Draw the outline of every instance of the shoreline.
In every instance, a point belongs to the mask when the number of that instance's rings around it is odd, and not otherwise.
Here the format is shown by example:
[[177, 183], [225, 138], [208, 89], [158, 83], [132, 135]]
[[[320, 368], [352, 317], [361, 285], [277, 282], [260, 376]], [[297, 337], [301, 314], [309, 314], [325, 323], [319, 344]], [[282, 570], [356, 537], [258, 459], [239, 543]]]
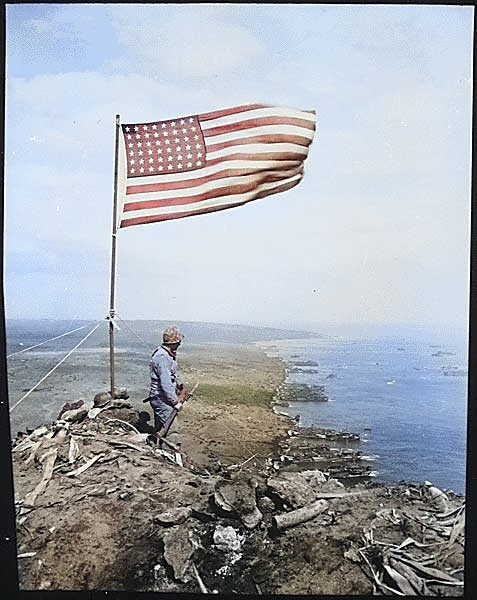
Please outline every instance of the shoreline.
[[[227, 461], [228, 455], [238, 459], [241, 451], [244, 461], [254, 454], [247, 449], [261, 447], [262, 460], [270, 456], [271, 448], [279, 450], [289, 438], [288, 431], [317, 429], [315, 425], [303, 427], [283, 404], [280, 392], [286, 382], [288, 363], [273, 352], [266, 352], [274, 345], [275, 339], [242, 343], [230, 342], [190, 342], [179, 354], [180, 378], [190, 390], [197, 381], [199, 386], [194, 398], [177, 419], [184, 424], [185, 447], [200, 464], [204, 465], [211, 460]], [[107, 389], [108, 369], [104, 348], [84, 350], [51, 381], [47, 380], [11, 417], [11, 436], [13, 441], [19, 432], [29, 430], [53, 422], [64, 403], [82, 401], [86, 404], [91, 403], [95, 393]], [[128, 390], [132, 407], [143, 413], [147, 412], [152, 421], [152, 412], [148, 404], [143, 404], [142, 399], [147, 396], [148, 380], [148, 354], [142, 355], [121, 348], [116, 355], [118, 386]], [[255, 426], [249, 427], [242, 421], [249, 419], [267, 424], [260, 433]], [[199, 451], [205, 445], [206, 438], [216, 438], [213, 450]], [[44, 372], [43, 361], [45, 357], [43, 353], [35, 358], [39, 363], [35, 372]], [[14, 426], [22, 421], [22, 413], [28, 416], [27, 425]], [[95, 377], [96, 386], [93, 391], [89, 374]], [[200, 427], [204, 426], [204, 440], [200, 440]], [[268, 416], [263, 409], [268, 409], [273, 416]], [[250, 443], [245, 442], [247, 435], [251, 437]], [[393, 482], [379, 483], [387, 486]]]
[[[459, 497], [448, 496], [430, 486], [416, 484], [374, 485], [351, 478], [351, 485], [344, 485], [337, 474], [313, 461], [309, 465], [287, 460], [302, 454], [305, 435], [293, 434], [292, 418], [274, 413], [272, 399], [284, 376], [284, 361], [268, 357], [247, 345], [211, 344], [190, 349], [181, 357], [183, 380], [189, 388], [199, 379], [198, 391], [179, 414], [179, 432], [184, 460], [147, 442], [149, 434], [140, 432], [140, 413], [145, 413], [140, 384], [144, 365], [138, 366], [134, 398], [107, 407], [93, 419], [83, 418], [41, 429], [21, 442], [13, 453], [21, 590], [134, 590], [140, 592], [210, 593], [338, 595], [370, 594], [384, 553], [406, 544], [407, 556], [421, 569], [420, 561], [433, 565], [446, 580], [446, 584], [427, 580], [419, 570], [410, 581], [419, 586], [431, 586], [440, 595], [459, 595], [463, 585], [463, 531], [464, 505]], [[441, 556], [427, 556], [422, 549], [436, 543], [449, 549]], [[440, 523], [447, 512], [451, 528]], [[402, 591], [400, 578], [390, 586]], [[416, 540], [416, 548], [409, 547], [409, 539]]]

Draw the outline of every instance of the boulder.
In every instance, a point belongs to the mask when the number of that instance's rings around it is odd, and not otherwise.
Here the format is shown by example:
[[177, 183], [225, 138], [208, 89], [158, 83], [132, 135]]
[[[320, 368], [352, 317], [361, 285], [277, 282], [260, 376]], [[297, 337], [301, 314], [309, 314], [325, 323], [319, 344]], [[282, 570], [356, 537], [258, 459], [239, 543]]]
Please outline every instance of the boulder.
[[166, 511], [158, 515], [157, 518], [161, 523], [166, 524], [180, 524], [186, 521], [186, 519], [192, 514], [192, 509], [189, 505], [188, 507], [172, 507]]
[[217, 507], [225, 512], [238, 517], [248, 529], [253, 529], [262, 520], [263, 516], [256, 504], [256, 482], [248, 475], [240, 474], [230, 481], [224, 480], [219, 480], [215, 487], [214, 499]]
[[173, 526], [163, 537], [164, 549], [164, 560], [172, 567], [175, 579], [185, 582], [190, 580], [186, 573], [188, 569], [196, 546], [192, 541], [191, 532], [187, 524]]
[[267, 481], [268, 488], [286, 504], [294, 508], [302, 507], [314, 501], [316, 497], [313, 487], [301, 473], [289, 472], [281, 472], [280, 474], [270, 477]]
[[80, 400], [76, 402], [66, 402], [63, 406], [58, 416], [57, 420], [60, 420], [66, 412], [81, 408], [83, 406], [84, 402]]
[[85, 408], [76, 408], [78, 409], [68, 410], [62, 413], [61, 418], [62, 420], [73, 423], [78, 423], [84, 420], [88, 414], [88, 410]]
[[99, 408], [103, 407], [111, 401], [112, 399], [110, 392], [99, 392], [94, 396], [94, 400], [93, 403], [95, 408]]

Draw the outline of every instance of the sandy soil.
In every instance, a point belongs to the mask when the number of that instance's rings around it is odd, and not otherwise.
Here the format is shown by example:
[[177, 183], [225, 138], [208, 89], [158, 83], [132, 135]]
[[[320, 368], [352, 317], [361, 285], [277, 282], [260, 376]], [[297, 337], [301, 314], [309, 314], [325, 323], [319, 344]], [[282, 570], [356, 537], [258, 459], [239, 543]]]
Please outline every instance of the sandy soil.
[[[145, 391], [142, 370], [130, 373], [131, 404], [106, 408], [96, 418], [69, 422], [67, 428], [51, 426], [19, 443], [13, 453], [16, 501], [18, 512], [18, 550], [21, 589], [90, 589], [186, 592], [217, 591], [221, 593], [263, 594], [388, 594], [407, 591], [429, 595], [462, 596], [464, 500], [421, 483], [378, 487], [367, 481], [351, 486], [324, 472], [292, 470], [282, 454], [294, 422], [271, 411], [271, 399], [284, 374], [284, 365], [277, 359], [267, 357], [257, 347], [210, 344], [188, 348], [181, 359], [183, 381], [189, 389], [198, 382], [198, 389], [178, 417], [184, 467], [177, 464], [171, 449], [159, 450], [147, 441], [149, 407], [141, 402]], [[301, 508], [308, 510], [321, 500], [324, 509], [313, 517], [280, 529], [277, 518]]]

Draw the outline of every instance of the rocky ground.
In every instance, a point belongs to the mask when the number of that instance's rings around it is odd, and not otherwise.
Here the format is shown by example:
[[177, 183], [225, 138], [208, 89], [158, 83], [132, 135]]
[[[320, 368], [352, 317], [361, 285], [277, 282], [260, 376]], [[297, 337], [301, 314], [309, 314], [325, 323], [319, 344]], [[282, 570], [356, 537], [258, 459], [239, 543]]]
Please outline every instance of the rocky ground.
[[60, 419], [17, 437], [13, 450], [20, 584], [23, 590], [124, 590], [205, 593], [350, 595], [416, 595], [463, 596], [465, 498], [437, 489], [429, 483], [375, 486], [356, 440], [318, 429], [304, 429], [272, 408], [272, 395], [283, 379], [283, 365], [252, 347], [210, 345], [188, 354], [183, 366], [183, 376], [190, 389], [197, 381], [200, 386], [179, 415], [180, 453], [170, 446], [153, 444], [149, 435], [148, 406], [125, 400], [111, 400], [100, 410], [86, 405], [62, 414]]

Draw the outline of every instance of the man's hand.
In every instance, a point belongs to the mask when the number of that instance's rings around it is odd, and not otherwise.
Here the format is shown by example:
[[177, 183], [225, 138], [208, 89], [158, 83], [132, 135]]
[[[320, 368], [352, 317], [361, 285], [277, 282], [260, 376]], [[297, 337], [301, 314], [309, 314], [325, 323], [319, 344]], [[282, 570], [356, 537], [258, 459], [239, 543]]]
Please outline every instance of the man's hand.
[[191, 392], [185, 391], [187, 390], [182, 390], [182, 392], [177, 398], [177, 402], [174, 406], [179, 412], [183, 406], [184, 402], [185, 402], [192, 397], [195, 390], [198, 386], [198, 384], [196, 384], [192, 390]]

